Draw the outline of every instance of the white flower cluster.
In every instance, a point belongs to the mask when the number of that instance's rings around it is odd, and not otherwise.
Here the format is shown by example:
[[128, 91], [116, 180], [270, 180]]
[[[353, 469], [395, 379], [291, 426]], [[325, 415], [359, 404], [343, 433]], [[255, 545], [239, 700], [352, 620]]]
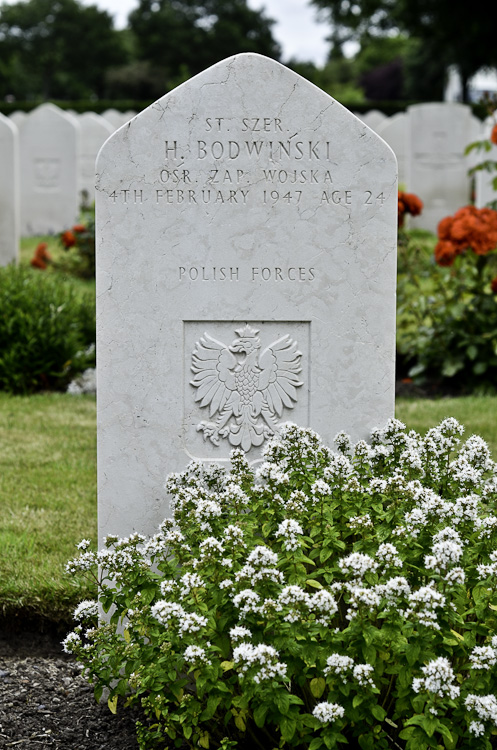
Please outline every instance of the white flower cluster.
[[479, 719], [486, 721], [490, 721], [497, 726], [497, 698], [492, 694], [480, 696], [473, 694], [468, 694], [464, 700], [464, 704], [467, 709], [476, 713]]
[[240, 676], [243, 678], [249, 670], [254, 667], [258, 667], [257, 671], [252, 674], [253, 681], [257, 683], [264, 681], [286, 676], [287, 668], [286, 664], [278, 661], [279, 654], [273, 646], [263, 644], [255, 645], [245, 642], [235, 647], [233, 651], [233, 660], [239, 667]]
[[332, 494], [332, 490], [330, 486], [327, 482], [322, 479], [317, 479], [312, 485], [310, 489], [313, 499], [314, 503], [316, 503], [324, 498], [329, 496]]
[[249, 629], [242, 626], [236, 626], [230, 629], [230, 636], [231, 640], [236, 641], [242, 640], [245, 638], [251, 638], [252, 634]]
[[341, 570], [345, 575], [350, 574], [356, 579], [361, 579], [368, 572], [375, 572], [379, 565], [367, 554], [355, 552], [344, 558], [341, 558], [338, 563]]
[[348, 524], [350, 528], [354, 530], [358, 530], [362, 528], [373, 528], [373, 523], [371, 519], [370, 514], [366, 514], [362, 516], [354, 516], [349, 519]]
[[240, 616], [243, 617], [251, 613], [259, 613], [261, 610], [261, 598], [256, 592], [251, 589], [244, 589], [233, 597], [233, 603], [240, 611]]
[[320, 702], [313, 708], [313, 716], [318, 719], [322, 723], [327, 723], [335, 721], [335, 720], [344, 716], [345, 711], [343, 707], [336, 703]]
[[431, 555], [426, 555], [424, 559], [425, 568], [434, 570], [437, 573], [444, 573], [448, 567], [456, 565], [460, 560], [463, 554], [463, 544], [457, 531], [448, 527], [436, 534], [433, 538], [434, 542], [431, 551]]
[[369, 664], [355, 664], [352, 671], [353, 678], [357, 681], [359, 685], [363, 687], [368, 685], [372, 687], [376, 687], [370, 675], [374, 672], [374, 667]]
[[280, 613], [285, 608], [289, 608], [283, 619], [288, 622], [297, 622], [307, 619], [313, 612], [316, 617], [316, 622], [323, 625], [329, 625], [333, 615], [338, 611], [338, 606], [333, 595], [325, 589], [321, 589], [310, 595], [297, 585], [288, 585], [282, 589], [275, 603], [275, 610]]
[[491, 537], [494, 532], [497, 528], [497, 516], [489, 516], [481, 518], [477, 517], [475, 520], [475, 529], [479, 530], [479, 539], [487, 538]]
[[381, 603], [381, 597], [374, 587], [369, 588], [353, 583], [345, 583], [344, 588], [349, 592], [349, 607], [346, 614], [346, 619], [351, 620], [358, 615], [361, 605], [370, 611], [377, 609]]
[[199, 646], [195, 645], [189, 645], [185, 650], [183, 655], [186, 662], [192, 665], [207, 664], [207, 665], [211, 664], [211, 660], [207, 659], [207, 654], [205, 649]]
[[492, 646], [475, 646], [470, 655], [471, 668], [475, 669], [490, 670], [497, 662], [497, 649]]
[[238, 545], [245, 547], [244, 537], [243, 530], [238, 526], [233, 524], [229, 524], [224, 530], [223, 535], [227, 543]]
[[208, 537], [202, 541], [199, 546], [200, 553], [200, 557], [203, 558], [210, 556], [214, 556], [224, 553], [224, 548], [223, 544], [219, 540], [214, 537]]
[[205, 584], [198, 574], [194, 573], [187, 572], [181, 577], [179, 582], [180, 590], [179, 595], [181, 599], [185, 598], [194, 589], [201, 588], [205, 586]]
[[175, 623], [180, 634], [192, 633], [197, 632], [207, 625], [207, 619], [206, 617], [185, 611], [181, 605], [177, 603], [164, 600], [160, 600], [151, 607], [151, 615], [162, 624], [167, 627]]
[[424, 690], [443, 698], [448, 697], [455, 700], [460, 694], [460, 688], [455, 683], [455, 675], [451, 665], [446, 657], [441, 657], [432, 660], [420, 670], [425, 674], [425, 678], [414, 678], [412, 684], [413, 690], [417, 693]]
[[81, 645], [81, 638], [79, 632], [75, 631], [70, 632], [61, 643], [63, 648], [64, 653], [71, 654], [74, 652], [74, 649]]
[[437, 620], [436, 610], [444, 607], [446, 602], [446, 597], [436, 589], [434, 584], [431, 581], [429, 585], [421, 587], [417, 590], [411, 593], [408, 598], [408, 608], [402, 613], [407, 620], [412, 614], [416, 620], [423, 625], [440, 631], [440, 626]]
[[265, 580], [280, 584], [284, 584], [284, 579], [282, 573], [275, 567], [278, 562], [278, 555], [268, 547], [260, 545], [252, 550], [248, 556], [245, 563], [242, 567], [235, 575], [235, 580], [240, 581], [248, 578], [254, 587], [259, 582]]
[[98, 605], [97, 601], [93, 600], [84, 600], [77, 606], [73, 614], [74, 619], [79, 621], [95, 617], [98, 615]]
[[336, 653], [332, 653], [327, 659], [326, 666], [323, 671], [325, 675], [332, 674], [341, 675], [344, 683], [347, 681], [346, 676], [347, 673], [351, 672], [354, 665], [354, 662], [352, 658], [347, 656]]
[[303, 535], [303, 530], [300, 524], [296, 521], [292, 519], [284, 519], [279, 525], [275, 535], [277, 537], [283, 537], [284, 541], [283, 545], [286, 550], [290, 551], [294, 551], [298, 549], [300, 545], [297, 536], [299, 535]]
[[256, 472], [256, 479], [259, 481], [265, 480], [276, 485], [288, 485], [290, 480], [289, 475], [283, 471], [276, 465], [270, 462], [263, 462]]
[[480, 579], [484, 579], [489, 577], [493, 577], [497, 576], [497, 550], [490, 553], [490, 563], [484, 564], [479, 564], [477, 567], [477, 571]]
[[327, 657], [326, 666], [323, 671], [326, 676], [333, 674], [340, 676], [343, 682], [347, 684], [347, 676], [350, 674], [353, 680], [355, 680], [359, 686], [364, 687], [368, 686], [375, 687], [373, 680], [371, 676], [374, 672], [374, 668], [371, 664], [363, 663], [355, 664], [353, 658], [336, 653], [334, 653]]
[[397, 549], [393, 544], [389, 543], [382, 543], [378, 548], [376, 556], [382, 562], [383, 566], [401, 568], [403, 564]]
[[403, 598], [407, 599], [411, 593], [411, 589], [406, 578], [401, 576], [396, 576], [388, 579], [385, 583], [375, 585], [375, 591], [380, 597], [385, 599], [387, 608], [397, 607], [399, 599]]

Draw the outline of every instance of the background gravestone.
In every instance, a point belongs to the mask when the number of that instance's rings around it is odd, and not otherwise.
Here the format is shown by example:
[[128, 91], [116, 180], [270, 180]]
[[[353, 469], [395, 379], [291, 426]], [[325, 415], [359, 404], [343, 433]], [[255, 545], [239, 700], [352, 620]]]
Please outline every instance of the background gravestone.
[[387, 118], [378, 124], [374, 131], [392, 148], [396, 156], [398, 167], [398, 176], [399, 188], [403, 185], [403, 189], [408, 191], [406, 163], [407, 159], [407, 123], [408, 115], [404, 112], [399, 112], [392, 116]]
[[78, 120], [80, 128], [80, 156], [78, 181], [78, 192], [80, 196], [80, 203], [93, 203], [95, 199], [95, 163], [97, 155], [101, 147], [107, 138], [114, 132], [115, 128], [103, 117], [93, 112], [86, 112], [78, 116]]
[[76, 221], [79, 211], [78, 185], [79, 143], [79, 125], [76, 118], [67, 114], [53, 104], [45, 103], [33, 110], [25, 117], [20, 126], [20, 178], [21, 200], [21, 235], [28, 236], [60, 232], [70, 227]]
[[0, 162], [1, 166], [0, 179], [0, 266], [4, 266], [12, 262], [17, 263], [19, 258], [19, 146], [18, 129], [8, 118], [0, 114]]
[[408, 106], [408, 152], [407, 179], [408, 191], [417, 195], [423, 202], [423, 210], [419, 216], [410, 218], [409, 225], [413, 228], [422, 228], [435, 233], [441, 219], [452, 214], [461, 207], [469, 204], [471, 185], [468, 173], [471, 162], [464, 152], [469, 143], [476, 139], [475, 124], [471, 109], [468, 105], [456, 103], [428, 103]]
[[242, 54], [222, 61], [163, 97], [110, 137], [97, 158], [97, 330], [99, 533], [129, 534], [133, 529], [152, 534], [166, 513], [163, 484], [168, 472], [181, 470], [190, 459], [228, 463], [230, 450], [239, 445], [256, 461], [262, 445], [283, 420], [314, 428], [330, 445], [338, 430], [346, 430], [356, 439], [367, 437], [372, 427], [382, 424], [394, 413], [395, 305], [397, 213], [397, 173], [394, 153], [373, 131], [328, 95], [279, 63], [255, 54]]

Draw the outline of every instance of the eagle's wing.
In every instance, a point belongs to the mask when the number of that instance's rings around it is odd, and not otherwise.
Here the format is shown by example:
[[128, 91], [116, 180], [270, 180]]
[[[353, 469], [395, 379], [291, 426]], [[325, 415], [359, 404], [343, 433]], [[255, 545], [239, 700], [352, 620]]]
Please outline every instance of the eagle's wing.
[[218, 411], [222, 410], [231, 394], [235, 389], [235, 382], [232, 368], [236, 365], [237, 361], [226, 345], [205, 333], [196, 344], [192, 356], [192, 364], [191, 368], [194, 373], [194, 377], [190, 382], [197, 390], [194, 401], [200, 401], [200, 407], [209, 406], [209, 416], [211, 417]]
[[297, 399], [296, 388], [304, 384], [299, 380], [298, 375], [301, 371], [301, 353], [298, 349], [296, 342], [287, 334], [269, 345], [261, 354], [259, 361], [259, 366], [262, 370], [259, 376], [259, 389], [263, 394], [271, 411], [281, 417], [284, 406], [292, 409]]

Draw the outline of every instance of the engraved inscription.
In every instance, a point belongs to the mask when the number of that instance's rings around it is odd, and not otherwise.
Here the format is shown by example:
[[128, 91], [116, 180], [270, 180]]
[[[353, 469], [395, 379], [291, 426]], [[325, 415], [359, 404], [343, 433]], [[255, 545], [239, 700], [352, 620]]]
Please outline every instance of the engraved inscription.
[[56, 158], [35, 158], [33, 163], [34, 169], [34, 181], [36, 188], [43, 190], [52, 190], [59, 187], [60, 179], [60, 159]]
[[207, 409], [211, 421], [201, 421], [197, 426], [197, 431], [202, 432], [205, 440], [209, 440], [218, 447], [221, 439], [226, 439], [232, 446], [241, 447], [246, 453], [253, 447], [259, 446], [278, 431], [284, 409], [292, 409], [299, 398], [297, 389], [304, 384], [299, 378], [302, 355], [295, 341], [287, 334], [274, 341], [261, 352], [261, 344], [258, 330], [247, 324], [243, 327], [235, 330], [237, 338], [228, 346], [205, 333], [195, 345], [192, 355], [191, 371], [195, 374], [190, 383], [196, 390], [195, 397], [201, 408]]
[[386, 197], [378, 190], [354, 190], [351, 186], [341, 184], [338, 176], [334, 142], [319, 136], [310, 139], [308, 134], [296, 132], [292, 124], [277, 117], [257, 116], [231, 118], [215, 116], [206, 118], [198, 124], [201, 130], [187, 141], [182, 137], [168, 137], [164, 142], [153, 184], [137, 188], [133, 185], [110, 193], [109, 197], [113, 202], [130, 206], [149, 202], [166, 210], [170, 207], [193, 208], [231, 206], [242, 212], [245, 208], [260, 207], [272, 212], [275, 207], [299, 211], [308, 209], [362, 211], [372, 207], [380, 210]]
[[313, 281], [316, 277], [316, 269], [312, 267], [293, 266], [283, 267], [264, 267], [254, 266], [250, 267], [206, 266], [178, 266], [179, 281], [262, 281], [267, 282], [271, 281], [278, 282], [286, 281], [295, 282], [302, 282]]

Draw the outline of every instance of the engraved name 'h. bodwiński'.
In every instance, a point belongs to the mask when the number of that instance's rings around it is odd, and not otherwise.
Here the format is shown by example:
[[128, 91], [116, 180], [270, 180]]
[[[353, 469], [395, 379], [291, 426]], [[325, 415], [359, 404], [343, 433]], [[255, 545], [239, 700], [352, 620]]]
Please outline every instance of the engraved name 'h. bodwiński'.
[[228, 346], [205, 333], [195, 345], [192, 355], [192, 369], [194, 376], [190, 383], [196, 388], [195, 401], [200, 402], [200, 407], [209, 408], [209, 417], [216, 421], [201, 421], [197, 426], [197, 431], [202, 431], [205, 439], [218, 446], [221, 438], [227, 439], [231, 445], [240, 447], [247, 452], [252, 446], [257, 447], [278, 431], [283, 408], [293, 409], [298, 397], [297, 389], [304, 384], [298, 377], [301, 370], [301, 354], [295, 341], [287, 334], [276, 340], [260, 352], [261, 343], [258, 330], [247, 324], [243, 327], [235, 330], [237, 338]]

